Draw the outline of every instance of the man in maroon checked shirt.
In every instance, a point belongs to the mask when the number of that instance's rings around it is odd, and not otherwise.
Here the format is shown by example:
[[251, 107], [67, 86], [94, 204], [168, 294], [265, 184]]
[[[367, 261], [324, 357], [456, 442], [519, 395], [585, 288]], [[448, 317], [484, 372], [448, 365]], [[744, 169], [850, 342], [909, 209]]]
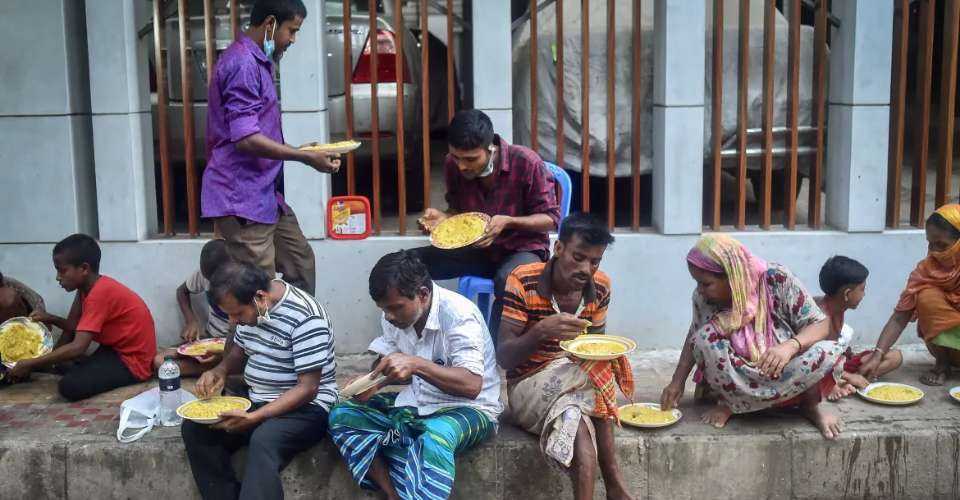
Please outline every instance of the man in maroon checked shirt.
[[235, 260], [254, 263], [272, 278], [278, 270], [287, 282], [313, 295], [315, 289], [315, 256], [300, 227], [296, 215], [283, 198], [283, 161], [301, 162], [322, 173], [336, 173], [341, 161], [323, 153], [300, 150], [284, 143], [281, 125], [281, 112], [274, 80], [275, 64], [293, 43], [307, 13], [302, 0], [256, 0], [250, 13], [250, 26], [223, 53], [216, 64], [208, 91], [207, 148], [208, 160], [202, 179], [201, 208], [202, 217], [213, 218], [215, 231], [234, 244], [227, 247]]
[[549, 232], [558, 228], [560, 216], [556, 182], [538, 153], [522, 146], [512, 145], [494, 133], [491, 119], [480, 110], [464, 110], [456, 113], [448, 129], [447, 139], [449, 151], [444, 164], [447, 212], [429, 207], [420, 219], [421, 227], [428, 233], [443, 220], [452, 215], [465, 212], [483, 212], [492, 217], [483, 238], [470, 247], [454, 250], [444, 250], [433, 247], [422, 247], [414, 250], [426, 265], [432, 278], [440, 280], [469, 275], [491, 278], [494, 282], [495, 297], [490, 320], [490, 332], [496, 340], [502, 309], [501, 299], [507, 277], [517, 265], [546, 261], [549, 256]]

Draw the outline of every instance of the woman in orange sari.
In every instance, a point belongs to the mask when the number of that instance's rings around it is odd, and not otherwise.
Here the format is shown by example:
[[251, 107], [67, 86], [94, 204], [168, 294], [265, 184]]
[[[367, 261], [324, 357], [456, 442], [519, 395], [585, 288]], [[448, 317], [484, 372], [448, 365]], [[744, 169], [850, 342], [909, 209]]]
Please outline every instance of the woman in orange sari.
[[[960, 204], [950, 204], [939, 208], [927, 219], [925, 228], [928, 245], [928, 256], [917, 264], [911, 274], [893, 313], [883, 329], [875, 349], [879, 353], [886, 353], [897, 340], [908, 323], [912, 321], [918, 321], [918, 332], [936, 361], [934, 367], [919, 379], [926, 385], [938, 386], [943, 384], [950, 373], [952, 365], [957, 365], [960, 360]], [[877, 377], [881, 356], [873, 356], [860, 368], [860, 374], [871, 380]]]

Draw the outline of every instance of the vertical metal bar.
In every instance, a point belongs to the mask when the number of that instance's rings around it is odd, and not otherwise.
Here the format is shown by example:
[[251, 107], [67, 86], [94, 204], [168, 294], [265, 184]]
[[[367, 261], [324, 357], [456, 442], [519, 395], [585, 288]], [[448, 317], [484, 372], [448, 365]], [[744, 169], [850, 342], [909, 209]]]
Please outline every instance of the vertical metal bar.
[[429, 40], [430, 36], [428, 26], [428, 0], [420, 0], [421, 58], [421, 78], [422, 100], [421, 104], [422, 126], [423, 185], [423, 197], [425, 210], [430, 206], [431, 171], [430, 132], [431, 128], [430, 118], [429, 59]]
[[[344, 101], [346, 124], [346, 140], [353, 140], [355, 133], [355, 125], [352, 90], [353, 71], [352, 38], [351, 0], [344, 0], [342, 7], [343, 33], [344, 89], [345, 97]], [[346, 171], [347, 193], [353, 196], [356, 192], [356, 161], [353, 153], [347, 153], [346, 158]]]
[[173, 225], [174, 215], [173, 182], [170, 164], [170, 150], [169, 139], [167, 86], [165, 64], [162, 48], [165, 46], [164, 23], [162, 15], [164, 0], [153, 0], [153, 28], [155, 65], [157, 96], [157, 114], [160, 162], [161, 166], [161, 187], [163, 230], [165, 235], [170, 236], [174, 234]]
[[368, 45], [370, 49], [371, 95], [371, 106], [372, 166], [373, 223], [374, 233], [379, 235], [381, 231], [381, 217], [382, 213], [380, 183], [380, 161], [378, 79], [378, 41], [379, 35], [377, 21], [377, 0], [369, 0], [369, 17]]
[[402, 0], [394, 0], [394, 11], [396, 32], [395, 43], [396, 49], [395, 57], [396, 79], [396, 110], [397, 169], [398, 211], [399, 235], [406, 235], [406, 189], [405, 166], [404, 117], [404, 88], [406, 63], [403, 52], [404, 48], [403, 43], [404, 39], [403, 32]]
[[798, 127], [799, 103], [800, 32], [801, 8], [800, 0], [790, 0], [790, 11], [788, 42], [788, 101], [787, 126], [789, 130], [788, 159], [785, 192], [785, 205], [784, 224], [787, 229], [794, 230], [796, 225], [796, 217], [798, 182], [798, 156], [799, 138]]
[[[181, 85], [183, 104], [183, 119], [186, 169], [186, 179], [188, 222], [188, 230], [191, 235], [195, 236], [199, 234], [198, 223], [198, 191], [194, 150], [194, 133], [191, 65], [187, 58], [190, 41], [189, 30], [188, 0], [178, 0], [178, 12], [180, 51]], [[193, 56], [193, 51], [189, 50], [191, 57]]]
[[236, 39], [240, 29], [239, 14], [239, 9], [238, 4], [240, 0], [229, 0], [230, 5], [230, 9], [231, 31], [233, 35], [234, 39]]
[[712, 90], [711, 116], [712, 182], [712, 201], [711, 228], [719, 231], [721, 224], [721, 201], [722, 159], [721, 155], [723, 135], [722, 116], [723, 92], [723, 47], [724, 25], [724, 0], [714, 0], [713, 7], [713, 29], [711, 74]]
[[809, 202], [808, 225], [812, 228], [817, 229], [821, 227], [822, 198], [821, 194], [823, 166], [824, 148], [826, 85], [826, 75], [828, 62], [827, 47], [827, 37], [829, 28], [828, 17], [829, 9], [828, 0], [819, 0], [817, 7], [815, 24], [814, 97], [814, 115], [816, 135], [816, 143], [815, 162], [809, 181]]
[[919, 68], [917, 75], [917, 89], [918, 106], [920, 110], [920, 122], [917, 131], [916, 139], [917, 143], [912, 180], [912, 190], [910, 223], [916, 227], [922, 227], [925, 218], [926, 180], [926, 172], [929, 148], [929, 137], [931, 97], [933, 48], [935, 0], [921, 0], [920, 14], [921, 18], [918, 33], [920, 37]]
[[902, 180], [902, 165], [904, 149], [905, 109], [906, 102], [907, 72], [909, 52], [909, 34], [910, 19], [909, 0], [895, 0], [896, 10], [900, 11], [901, 18], [898, 25], [895, 20], [894, 32], [892, 79], [891, 120], [888, 161], [888, 179], [886, 213], [886, 224], [890, 229], [899, 227]]
[[454, 87], [455, 83], [454, 74], [454, 50], [453, 46], [454, 40], [453, 20], [454, 22], [453, 11], [453, 0], [446, 0], [446, 33], [447, 39], [446, 56], [447, 78], [447, 100], [448, 120], [452, 120], [455, 111], [454, 106]]
[[564, 132], [565, 114], [564, 85], [564, 46], [563, 23], [563, 1], [558, 1], [554, 3], [556, 11], [556, 34], [556, 94], [557, 100], [556, 123], [557, 134], [556, 145], [556, 164], [563, 169], [564, 163], [564, 154], [565, 136]]
[[775, 42], [775, 14], [776, 8], [774, 2], [768, 0], [764, 2], [764, 39], [762, 80], [763, 84], [762, 120], [763, 142], [762, 184], [761, 194], [761, 228], [770, 229], [771, 222], [773, 150], [773, 137], [772, 133], [773, 121], [773, 73]]
[[583, 212], [590, 213], [590, 144], [589, 119], [589, 0], [581, 0], [581, 41], [582, 45], [581, 52], [581, 100], [582, 104], [581, 117], [581, 146], [582, 154], [581, 158], [582, 206]]
[[739, 15], [738, 90], [737, 134], [738, 152], [738, 168], [737, 213], [736, 228], [740, 230], [745, 229], [746, 213], [747, 141], [748, 113], [749, 45], [749, 31], [750, 23], [749, 0], [739, 0]]
[[204, 10], [204, 26], [205, 48], [205, 58], [207, 78], [207, 84], [210, 85], [212, 79], [216, 57], [215, 37], [214, 32], [213, 7], [213, 0], [204, 0], [203, 6]]
[[633, 78], [632, 93], [632, 113], [631, 128], [632, 148], [631, 152], [632, 172], [632, 211], [631, 226], [634, 231], [638, 231], [640, 226], [640, 170], [641, 148], [641, 76], [641, 53], [642, 33], [641, 18], [642, 0], [634, 0], [632, 8], [632, 65], [631, 69]]
[[538, 67], [538, 23], [537, 0], [530, 0], [530, 73], [531, 131], [530, 147], [533, 151], [538, 152], [538, 96], [537, 87], [538, 75], [537, 71]]
[[944, 10], [942, 49], [943, 61], [941, 68], [942, 78], [940, 104], [941, 133], [936, 198], [936, 203], [938, 207], [946, 203], [951, 189], [953, 158], [953, 137], [955, 121], [955, 114], [958, 54], [958, 25], [960, 25], [960, 1], [954, 0], [945, 3]]
[[606, 121], [607, 143], [606, 147], [607, 153], [606, 157], [607, 167], [607, 199], [608, 225], [611, 230], [615, 227], [615, 191], [616, 169], [616, 142], [615, 117], [616, 113], [615, 94], [616, 62], [616, 43], [615, 36], [616, 23], [615, 0], [606, 0], [607, 6], [607, 89], [607, 106]]

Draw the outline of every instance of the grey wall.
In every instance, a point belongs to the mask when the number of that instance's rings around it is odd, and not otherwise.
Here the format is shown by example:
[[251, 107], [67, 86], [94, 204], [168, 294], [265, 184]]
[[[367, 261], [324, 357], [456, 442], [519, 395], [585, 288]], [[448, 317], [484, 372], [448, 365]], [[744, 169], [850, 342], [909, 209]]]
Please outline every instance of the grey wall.
[[[693, 284], [687, 273], [684, 256], [696, 238], [692, 236], [667, 236], [648, 234], [623, 234], [608, 251], [601, 267], [613, 279], [613, 295], [609, 315], [609, 332], [634, 338], [642, 348], [678, 348], [689, 325]], [[818, 293], [817, 276], [821, 263], [832, 254], [844, 254], [861, 260], [872, 270], [862, 308], [849, 314], [848, 321], [858, 333], [857, 343], [873, 342], [887, 319], [910, 270], [925, 253], [925, 242], [922, 232], [913, 230], [884, 233], [858, 234], [820, 232], [741, 233], [736, 236], [762, 257], [788, 265], [814, 293]], [[424, 238], [384, 237], [357, 242], [313, 241], [318, 268], [317, 294], [333, 318], [339, 353], [361, 353], [378, 332], [379, 312], [367, 295], [367, 274], [379, 256], [397, 249], [425, 244]], [[175, 288], [198, 266], [199, 252], [204, 241], [160, 240], [135, 243], [103, 243], [102, 272], [119, 279], [144, 297], [156, 318], [161, 345], [175, 343], [181, 323], [174, 297]], [[29, 283], [45, 297], [52, 311], [65, 314], [73, 297], [57, 287], [51, 262], [49, 244], [0, 245], [0, 271]], [[917, 342], [912, 328], [903, 335], [906, 341]]]

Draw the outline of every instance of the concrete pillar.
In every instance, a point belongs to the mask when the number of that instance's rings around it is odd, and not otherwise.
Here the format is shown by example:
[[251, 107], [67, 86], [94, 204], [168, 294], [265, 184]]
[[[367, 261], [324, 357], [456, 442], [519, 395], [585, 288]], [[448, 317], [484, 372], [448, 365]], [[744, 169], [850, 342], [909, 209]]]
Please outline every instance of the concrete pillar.
[[656, 228], [664, 234], [696, 234], [702, 231], [703, 141], [704, 129], [705, 22], [706, 18], [705, 2], [682, 0], [656, 0], [654, 10], [655, 25], [653, 127], [653, 221]]
[[136, 241], [145, 239], [157, 231], [157, 208], [151, 116], [147, 68], [147, 39], [139, 40], [136, 33], [151, 17], [150, 4], [139, 0], [101, 0], [86, 3], [87, 49], [89, 61], [94, 153], [100, 239], [110, 241]]
[[[325, 142], [329, 139], [327, 110], [325, 28], [324, 0], [304, 0], [308, 14], [298, 34], [295, 45], [287, 50], [280, 65], [281, 87], [281, 103], [284, 138], [287, 143], [294, 146], [313, 141]], [[286, 199], [296, 212], [302, 229], [307, 238], [325, 238], [325, 208], [331, 192], [330, 175], [317, 172], [307, 165], [297, 162], [286, 162], [284, 168], [284, 182]]]
[[473, 0], [472, 5], [472, 60], [479, 70], [475, 69], [473, 87], [474, 107], [483, 111], [489, 115], [498, 134], [509, 142], [513, 141], [512, 79], [512, 47], [510, 10], [510, 0]]
[[868, 0], [849, 0], [834, 3], [833, 14], [840, 19], [841, 25], [833, 31], [831, 51], [828, 140], [826, 167], [826, 220], [829, 225], [842, 230], [854, 232], [883, 230], [885, 221], [890, 87], [892, 48], [893, 3]]
[[0, 223], [0, 243], [55, 242], [76, 231], [97, 235], [96, 205], [90, 124], [90, 92], [87, 74], [86, 32], [83, 3], [72, 0], [7, 0], [0, 3], [0, 26], [7, 42], [0, 46], [2, 73], [0, 89], [0, 199], [4, 208]]

